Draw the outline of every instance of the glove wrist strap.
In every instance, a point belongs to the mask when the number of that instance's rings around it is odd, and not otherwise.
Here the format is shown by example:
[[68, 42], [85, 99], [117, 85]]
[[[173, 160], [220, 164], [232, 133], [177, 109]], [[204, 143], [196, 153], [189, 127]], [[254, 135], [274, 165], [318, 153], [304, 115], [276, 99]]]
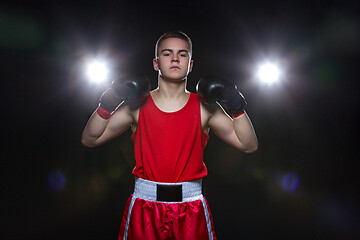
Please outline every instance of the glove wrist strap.
[[96, 111], [98, 115], [102, 118], [107, 120], [108, 119], [109, 119], [112, 113], [112, 112], [107, 111], [107, 110], [100, 106], [96, 109], [98, 110]]
[[233, 119], [238, 117], [244, 114], [245, 113], [244, 109], [243, 111], [237, 114], [232, 114]]

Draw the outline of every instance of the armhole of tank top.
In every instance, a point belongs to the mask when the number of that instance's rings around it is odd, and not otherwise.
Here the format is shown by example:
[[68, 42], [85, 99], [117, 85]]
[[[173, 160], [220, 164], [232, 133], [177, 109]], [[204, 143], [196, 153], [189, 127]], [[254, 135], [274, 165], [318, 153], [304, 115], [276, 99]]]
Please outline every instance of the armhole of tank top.
[[141, 116], [141, 114], [143, 107], [145, 104], [142, 106], [141, 106], [139, 110], [139, 114], [137, 124], [136, 130], [132, 133], [131, 138], [132, 140], [134, 138], [138, 131], [139, 127], [140, 120]]
[[200, 99], [198, 95], [194, 93], [192, 93], [195, 97], [196, 95], [196, 101], [198, 102], [198, 106], [200, 118], [200, 120], [199, 118], [201, 130], [202, 133], [200, 134], [205, 135], [208, 137], [209, 137], [209, 134], [204, 131], [202, 125], [202, 121], [201, 106]]

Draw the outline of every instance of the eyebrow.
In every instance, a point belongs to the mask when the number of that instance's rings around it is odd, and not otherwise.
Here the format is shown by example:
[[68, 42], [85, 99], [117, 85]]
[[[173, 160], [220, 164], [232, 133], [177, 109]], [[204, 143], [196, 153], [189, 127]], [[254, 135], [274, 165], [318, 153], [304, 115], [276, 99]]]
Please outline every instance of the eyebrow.
[[[179, 53], [184, 52], [189, 53], [189, 51], [184, 49], [182, 49], [178, 51]], [[161, 52], [161, 53], [166, 51], [173, 52], [173, 50], [171, 49], [163, 49]]]

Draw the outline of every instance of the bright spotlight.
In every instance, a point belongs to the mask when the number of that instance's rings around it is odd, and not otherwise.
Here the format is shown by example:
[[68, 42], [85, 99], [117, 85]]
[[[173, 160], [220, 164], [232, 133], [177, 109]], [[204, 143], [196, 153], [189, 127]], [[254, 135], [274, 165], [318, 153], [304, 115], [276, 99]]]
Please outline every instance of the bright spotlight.
[[275, 64], [270, 63], [266, 63], [262, 65], [258, 68], [258, 70], [257, 75], [260, 80], [261, 81], [268, 84], [271, 84], [278, 81], [280, 76], [280, 71], [277, 65]]
[[99, 83], [100, 83], [106, 80], [108, 75], [108, 68], [105, 62], [98, 60], [93, 60], [95, 61], [91, 62], [87, 65], [86, 74], [89, 79], [94, 82]]

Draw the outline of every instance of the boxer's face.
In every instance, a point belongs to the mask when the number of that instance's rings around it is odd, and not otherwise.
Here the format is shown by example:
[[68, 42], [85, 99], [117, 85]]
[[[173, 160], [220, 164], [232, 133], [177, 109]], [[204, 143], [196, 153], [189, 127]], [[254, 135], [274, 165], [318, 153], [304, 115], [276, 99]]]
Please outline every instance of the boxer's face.
[[164, 78], [182, 80], [186, 78], [188, 74], [192, 69], [193, 62], [191, 59], [190, 50], [187, 42], [181, 39], [175, 38], [168, 38], [163, 41], [160, 45], [158, 49], [158, 58], [153, 60], [154, 69], [159, 72], [160, 76]]

